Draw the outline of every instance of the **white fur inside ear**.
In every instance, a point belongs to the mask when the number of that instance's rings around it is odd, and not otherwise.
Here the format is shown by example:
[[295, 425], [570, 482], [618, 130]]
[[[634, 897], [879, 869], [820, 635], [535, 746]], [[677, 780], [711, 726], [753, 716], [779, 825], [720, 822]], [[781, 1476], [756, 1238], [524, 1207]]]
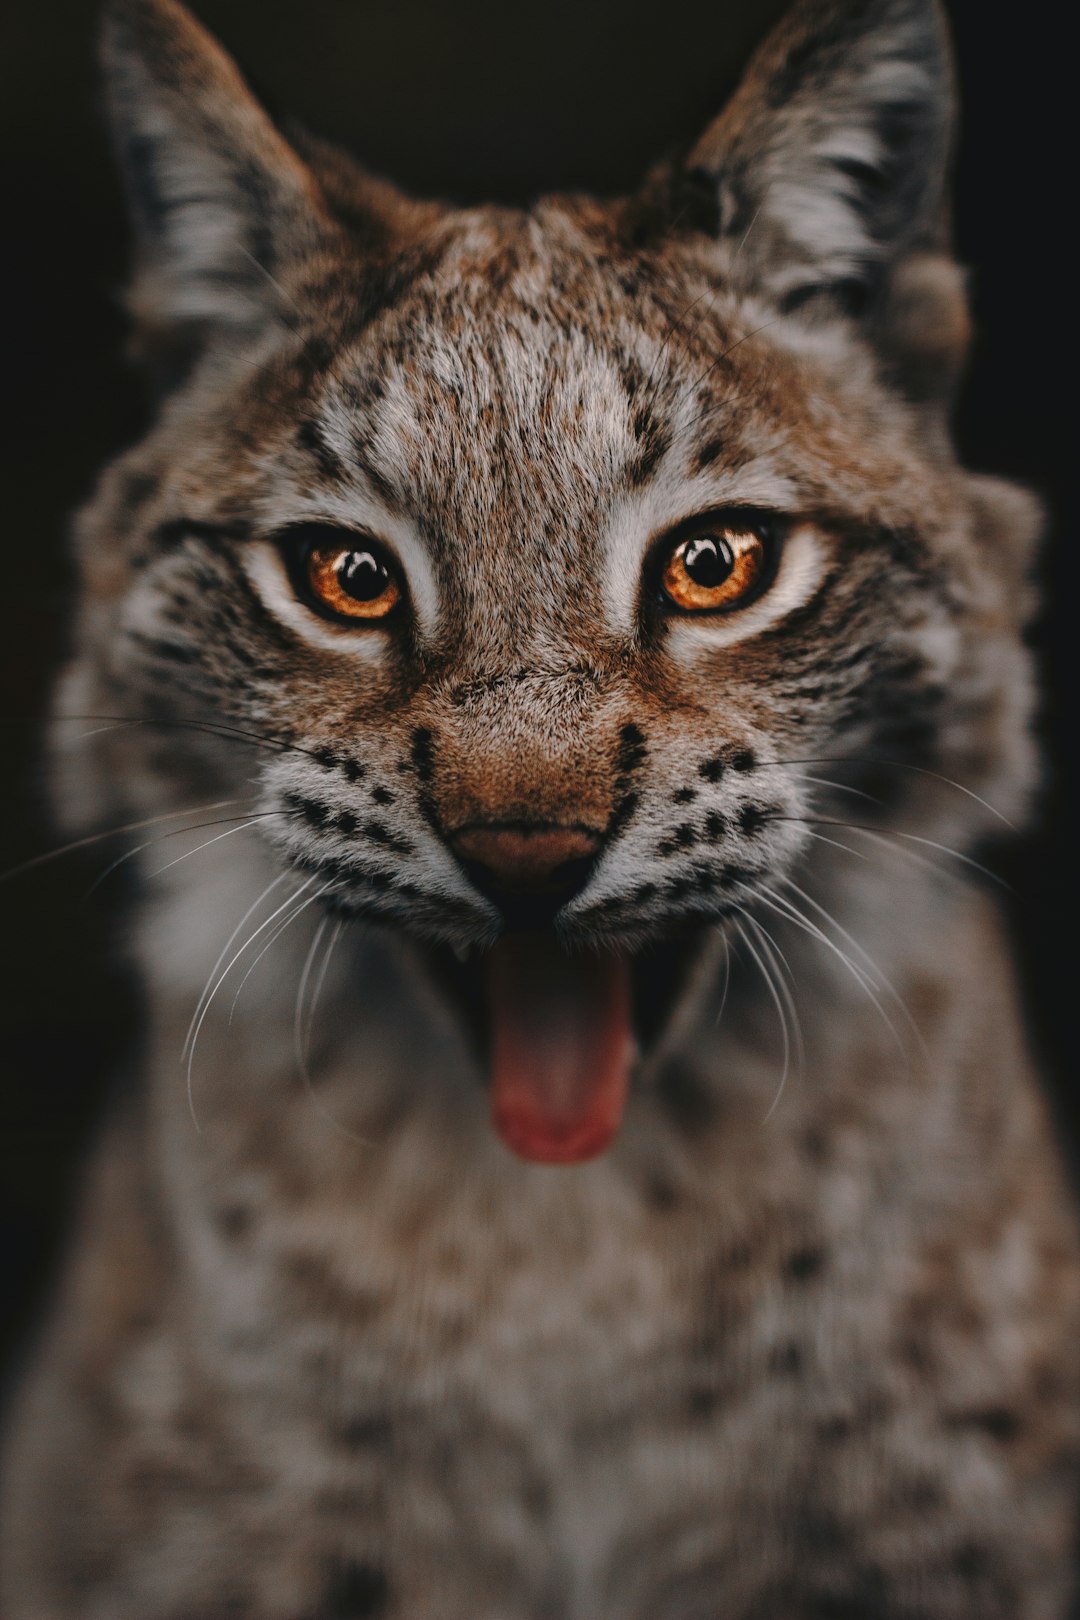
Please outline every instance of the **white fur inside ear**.
[[697, 617], [673, 615], [668, 622], [667, 649], [670, 656], [682, 662], [691, 662], [703, 652], [712, 652], [758, 635], [810, 600], [824, 579], [828, 565], [828, 546], [821, 532], [809, 524], [795, 528], [785, 539], [776, 577], [764, 594], [745, 609], [736, 608], [725, 614]]

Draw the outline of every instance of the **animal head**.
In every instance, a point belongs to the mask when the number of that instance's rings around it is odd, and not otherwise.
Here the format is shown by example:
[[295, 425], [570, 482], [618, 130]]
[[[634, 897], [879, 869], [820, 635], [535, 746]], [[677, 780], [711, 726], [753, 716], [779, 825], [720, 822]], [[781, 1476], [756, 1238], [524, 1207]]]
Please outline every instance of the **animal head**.
[[[308, 136], [285, 140], [221, 50], [175, 0], [124, 0], [109, 13], [106, 56], [115, 126], [136, 224], [135, 347], [162, 389], [153, 430], [110, 471], [79, 529], [87, 598], [80, 666], [84, 693], [171, 731], [168, 770], [249, 782], [254, 751], [262, 834], [334, 909], [398, 926], [429, 946], [519, 952], [513, 972], [542, 981], [549, 950], [599, 949], [615, 962], [725, 918], [809, 860], [824, 776], [885, 798], [874, 814], [968, 842], [986, 826], [974, 793], [1013, 807], [1027, 777], [1028, 674], [1017, 631], [1033, 510], [1014, 490], [961, 472], [948, 442], [948, 411], [969, 334], [962, 276], [949, 253], [945, 188], [953, 110], [948, 45], [936, 0], [803, 0], [759, 50], [734, 98], [688, 153], [655, 169], [631, 198], [544, 197], [524, 211], [415, 202]], [[625, 993], [617, 972], [592, 988], [612, 1042]], [[926, 792], [934, 771], [971, 790], [943, 800]]]

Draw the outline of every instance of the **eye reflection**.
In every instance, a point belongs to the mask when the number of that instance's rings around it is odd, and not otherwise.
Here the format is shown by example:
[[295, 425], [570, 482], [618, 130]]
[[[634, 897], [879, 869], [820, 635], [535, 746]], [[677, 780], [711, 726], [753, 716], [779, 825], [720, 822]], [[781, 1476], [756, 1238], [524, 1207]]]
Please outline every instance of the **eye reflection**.
[[283, 538], [290, 572], [297, 594], [326, 616], [348, 621], [371, 623], [388, 618], [402, 600], [403, 590], [399, 569], [385, 548], [374, 539], [323, 525], [308, 525], [291, 531]]
[[767, 581], [771, 560], [770, 547], [758, 527], [736, 522], [715, 521], [678, 540], [664, 562], [660, 577], [661, 590], [668, 603], [684, 613], [717, 612], [745, 604]]

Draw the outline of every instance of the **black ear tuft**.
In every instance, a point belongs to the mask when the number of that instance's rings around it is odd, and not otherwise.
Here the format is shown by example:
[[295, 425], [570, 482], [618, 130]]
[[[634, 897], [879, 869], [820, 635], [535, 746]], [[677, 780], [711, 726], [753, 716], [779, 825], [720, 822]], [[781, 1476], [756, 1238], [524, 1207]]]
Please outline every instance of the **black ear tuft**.
[[[688, 199], [699, 198], [688, 215], [717, 238], [731, 279], [765, 294], [789, 311], [826, 294], [850, 311], [869, 300], [881, 271], [910, 251], [940, 250], [945, 238], [945, 182], [953, 107], [951, 57], [939, 0], [801, 0], [759, 50], [728, 107], [694, 147], [680, 180]], [[703, 201], [712, 192], [712, 215]]]
[[249, 91], [229, 57], [176, 0], [117, 0], [106, 13], [102, 47], [108, 99], [119, 157], [126, 181], [137, 238], [137, 266], [130, 300], [145, 348], [198, 349], [218, 330], [255, 329], [273, 317], [280, 298], [276, 285], [280, 260], [309, 242], [321, 223], [321, 200], [312, 176]]

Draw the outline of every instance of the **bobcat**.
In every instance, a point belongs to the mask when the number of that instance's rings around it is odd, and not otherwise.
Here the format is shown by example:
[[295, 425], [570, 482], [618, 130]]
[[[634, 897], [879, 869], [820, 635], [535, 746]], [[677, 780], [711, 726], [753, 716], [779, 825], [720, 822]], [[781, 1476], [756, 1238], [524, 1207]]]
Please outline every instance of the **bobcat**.
[[3, 1491], [4, 1620], [854, 1620], [1060, 1620], [1068, 1607], [1080, 1449], [1080, 1266], [1076, 1221], [1021, 1030], [1003, 926], [971, 851], [1025, 811], [1032, 775], [1027, 567], [1040, 513], [1024, 492], [959, 467], [947, 431], [968, 332], [962, 277], [949, 252], [945, 192], [952, 100], [948, 42], [936, 0], [799, 0], [699, 143], [617, 202], [546, 196], [526, 211], [414, 202], [313, 138], [279, 133], [218, 47], [176, 0], [122, 0], [107, 16], [107, 79], [139, 242], [131, 303], [137, 351], [161, 388], [155, 424], [110, 470], [77, 526], [83, 600], [54, 725], [58, 810], [73, 834], [130, 833], [140, 874], [131, 927], [146, 1000], [136, 1083], [122, 1088], [95, 1154], [61, 1295], [9, 1427]]

